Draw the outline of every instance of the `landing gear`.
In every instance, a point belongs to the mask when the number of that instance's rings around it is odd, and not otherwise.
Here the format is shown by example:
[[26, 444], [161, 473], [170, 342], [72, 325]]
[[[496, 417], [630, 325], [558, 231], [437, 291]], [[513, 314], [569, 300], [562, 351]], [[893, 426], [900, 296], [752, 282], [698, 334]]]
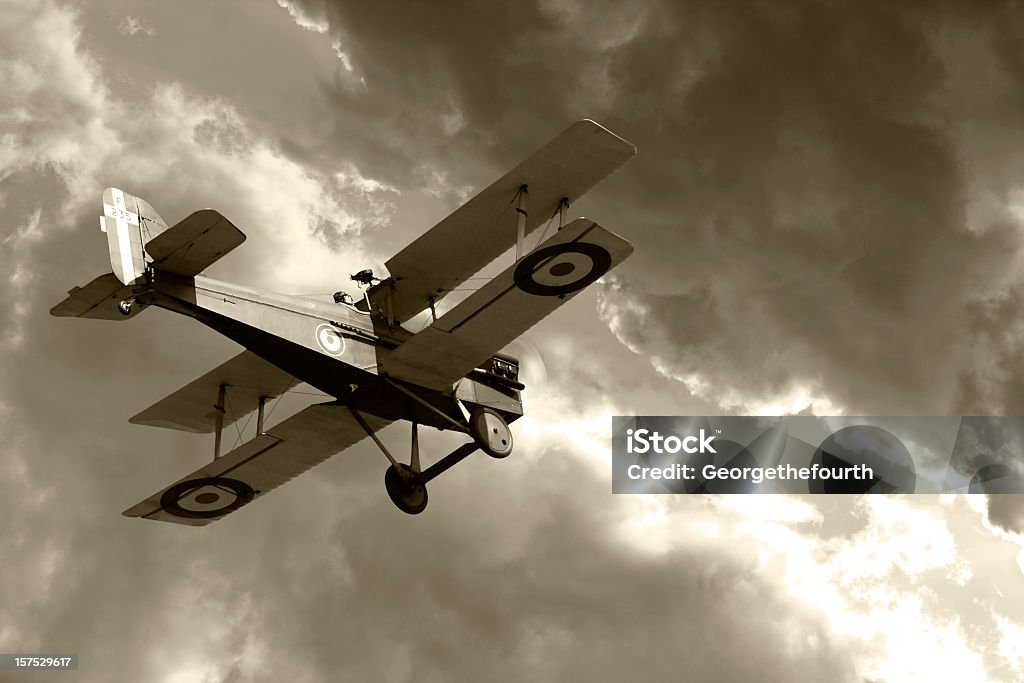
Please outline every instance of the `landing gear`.
[[119, 302], [118, 307], [119, 312], [123, 315], [127, 316], [131, 315], [134, 299], [126, 299]]
[[385, 474], [385, 486], [388, 494], [394, 504], [405, 513], [413, 515], [421, 513], [426, 507], [428, 502], [428, 494], [420, 473], [414, 472], [410, 466], [400, 464], [389, 466]]
[[490, 456], [497, 459], [505, 458], [511, 453], [513, 446], [512, 434], [506, 421], [500, 414], [492, 409], [484, 407], [478, 407], [471, 413], [469, 421], [470, 432], [481, 449]]
[[473, 441], [462, 445], [427, 468], [422, 470], [420, 464], [417, 423], [412, 423], [410, 464], [406, 465], [397, 461], [384, 445], [357, 409], [349, 405], [352, 415], [391, 463], [385, 474], [385, 488], [393, 503], [403, 512], [413, 515], [421, 513], [428, 504], [427, 483], [478, 450], [483, 450], [492, 457], [503, 458], [508, 456], [512, 449], [512, 436], [507, 423], [500, 414], [490, 408], [478, 407], [470, 416], [468, 425], [447, 417], [457, 428], [473, 437]]

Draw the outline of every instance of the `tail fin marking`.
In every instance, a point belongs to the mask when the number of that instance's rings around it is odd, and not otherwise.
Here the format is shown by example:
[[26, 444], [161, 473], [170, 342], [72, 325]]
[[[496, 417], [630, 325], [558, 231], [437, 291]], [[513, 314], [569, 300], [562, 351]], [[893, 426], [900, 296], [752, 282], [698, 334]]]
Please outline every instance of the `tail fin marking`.
[[111, 268], [118, 280], [127, 286], [139, 280], [145, 271], [146, 265], [145, 244], [167, 229], [165, 222], [147, 202], [116, 188], [107, 188], [103, 195], [104, 216], [101, 217], [101, 230], [107, 234]]

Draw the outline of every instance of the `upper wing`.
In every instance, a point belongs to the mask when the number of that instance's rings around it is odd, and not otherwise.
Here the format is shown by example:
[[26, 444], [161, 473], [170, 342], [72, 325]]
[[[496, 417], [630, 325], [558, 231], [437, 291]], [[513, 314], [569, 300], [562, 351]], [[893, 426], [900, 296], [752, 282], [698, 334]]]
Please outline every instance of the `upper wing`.
[[[217, 520], [366, 437], [366, 433], [346, 407], [335, 404], [319, 404], [308, 407], [248, 442], [186, 476], [124, 512], [125, 516], [143, 518], [195, 526], [202, 526]], [[374, 432], [383, 429], [389, 421], [366, 414], [364, 418]]]
[[216, 410], [215, 406], [221, 384], [226, 386], [226, 401], [223, 426], [227, 426], [256, 410], [260, 397], [274, 398], [301, 382], [294, 377], [249, 351], [245, 351], [132, 417], [128, 422], [135, 424], [168, 428], [197, 433], [212, 433], [215, 429]]
[[629, 243], [588, 219], [581, 218], [572, 222], [543, 244], [430, 325], [383, 358], [382, 367], [389, 375], [423, 386], [438, 389], [447, 388], [587, 286], [624, 260], [633, 250]]
[[592, 121], [584, 120], [576, 123], [406, 247], [385, 263], [391, 277], [371, 289], [371, 298], [398, 321], [405, 321], [428, 306], [430, 298], [439, 299], [515, 244], [518, 218], [512, 203], [522, 185], [528, 188], [527, 235], [554, 214], [563, 198], [573, 201], [634, 156], [637, 151], [633, 145]]

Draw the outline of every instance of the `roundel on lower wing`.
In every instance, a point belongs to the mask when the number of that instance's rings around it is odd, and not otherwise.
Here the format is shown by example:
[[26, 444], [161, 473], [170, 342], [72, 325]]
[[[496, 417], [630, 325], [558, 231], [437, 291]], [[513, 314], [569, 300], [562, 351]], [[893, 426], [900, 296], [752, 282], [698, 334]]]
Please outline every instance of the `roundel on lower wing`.
[[514, 272], [514, 284], [524, 292], [540, 296], [563, 296], [584, 288], [598, 279], [611, 268], [611, 254], [599, 245], [588, 243], [576, 242], [574, 243], [554, 245], [540, 249], [526, 256], [517, 266]]
[[251, 486], [239, 480], [222, 477], [209, 477], [189, 480], [176, 484], [165, 491], [160, 500], [161, 507], [167, 512], [178, 517], [203, 519], [221, 517], [253, 500], [255, 493]]
[[339, 356], [344, 352], [345, 346], [344, 339], [338, 331], [331, 324], [322, 324], [317, 327], [315, 335], [318, 344], [323, 351], [333, 356]]

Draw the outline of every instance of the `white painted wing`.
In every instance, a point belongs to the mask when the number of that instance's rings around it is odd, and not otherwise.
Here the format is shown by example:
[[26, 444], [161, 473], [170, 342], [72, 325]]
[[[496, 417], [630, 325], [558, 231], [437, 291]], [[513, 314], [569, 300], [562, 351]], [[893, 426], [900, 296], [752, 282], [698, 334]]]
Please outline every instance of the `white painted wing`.
[[[128, 516], [195, 526], [203, 526], [223, 517], [368, 436], [346, 407], [335, 404], [319, 404], [307, 408], [225, 455], [186, 476], [124, 512]], [[364, 418], [374, 432], [383, 429], [390, 421], [364, 414]]]
[[536, 249], [430, 325], [383, 358], [382, 369], [391, 376], [426, 387], [441, 389], [449, 387], [587, 286], [624, 260], [632, 251], [632, 245], [588, 219], [581, 218], [572, 222]]
[[245, 351], [181, 388], [129, 419], [132, 424], [160, 427], [196, 433], [211, 433], [215, 431], [216, 405], [220, 385], [226, 385], [226, 402], [223, 426], [227, 427], [235, 422], [244, 418], [257, 409], [260, 397], [276, 398], [301, 382], [297, 379], [251, 352]]
[[386, 311], [388, 290], [391, 290], [391, 312], [395, 320], [403, 322], [427, 307], [429, 296], [437, 301], [515, 244], [518, 218], [512, 202], [521, 186], [528, 185], [528, 211], [526, 235], [548, 221], [564, 198], [573, 201], [636, 155], [636, 147], [591, 120], [582, 120], [573, 125], [387, 261], [386, 265], [391, 277], [370, 290], [373, 301]]

